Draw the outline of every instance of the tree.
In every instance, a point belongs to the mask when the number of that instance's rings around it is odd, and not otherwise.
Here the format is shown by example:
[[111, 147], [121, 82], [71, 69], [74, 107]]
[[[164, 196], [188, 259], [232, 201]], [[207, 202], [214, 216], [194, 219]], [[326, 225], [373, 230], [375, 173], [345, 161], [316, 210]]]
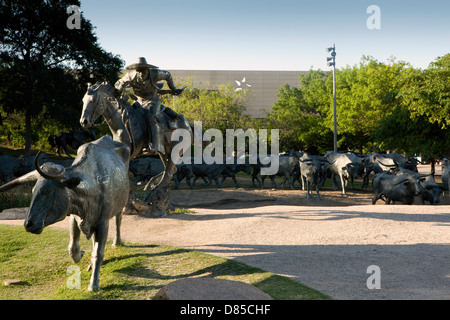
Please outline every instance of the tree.
[[439, 57], [424, 70], [409, 68], [403, 76], [403, 85], [398, 94], [399, 104], [393, 113], [379, 122], [379, 127], [374, 133], [374, 137], [383, 147], [392, 149], [412, 155], [417, 154], [430, 159], [441, 157], [450, 150], [450, 114], [450, 87], [449, 83], [450, 69], [450, 54], [443, 57]]
[[[374, 142], [373, 134], [377, 128], [380, 121], [389, 116], [402, 104], [399, 94], [409, 78], [409, 74], [414, 72], [413, 68], [405, 62], [396, 62], [393, 58], [387, 63], [378, 62], [371, 57], [363, 57], [359, 65], [337, 70], [337, 121], [338, 145], [340, 149], [356, 149], [362, 153], [370, 147]], [[326, 151], [332, 148], [332, 133], [334, 129], [332, 94], [332, 80], [331, 73], [326, 73], [320, 70], [310, 70], [308, 74], [300, 76], [300, 88], [292, 88], [285, 86], [280, 89], [279, 99], [273, 107], [269, 115], [272, 125], [282, 128], [282, 141], [286, 147], [307, 148], [313, 145], [317, 146], [319, 150]]]
[[[291, 87], [287, 84], [280, 88], [277, 100], [268, 115], [269, 128], [280, 130], [280, 145], [283, 149], [302, 150], [306, 150], [312, 148], [317, 148], [324, 152], [330, 145], [329, 141], [330, 136], [332, 142], [332, 132], [322, 125], [323, 116], [318, 110], [317, 100], [312, 99], [306, 100], [312, 97], [307, 93], [310, 88], [305, 81], [302, 89], [295, 87]], [[308, 76], [306, 81], [311, 80], [312, 76]], [[320, 72], [314, 75], [321, 76]], [[310, 93], [318, 91], [311, 90]]]
[[229, 83], [217, 85], [207, 84], [201, 85], [202, 89], [194, 86], [191, 80], [177, 79], [177, 87], [185, 87], [183, 94], [175, 97], [169, 95], [165, 96], [162, 102], [165, 105], [172, 108], [177, 112], [183, 114], [192, 125], [196, 121], [201, 121], [203, 130], [211, 128], [219, 129], [224, 135], [226, 129], [236, 129], [241, 128], [245, 129], [249, 125], [250, 117], [245, 114], [247, 98], [251, 92], [247, 90], [236, 91], [234, 87]]
[[25, 154], [30, 153], [32, 141], [32, 119], [45, 110], [50, 115], [60, 113], [66, 119], [71, 110], [79, 109], [86, 83], [98, 80], [107, 80], [113, 82], [117, 79], [119, 70], [123, 65], [123, 61], [119, 57], [105, 51], [100, 46], [94, 33], [92, 23], [80, 15], [80, 29], [68, 29], [67, 24], [67, 8], [72, 5], [80, 6], [80, 0], [32, 0], [28, 1], [10, 0], [1, 0], [0, 15], [0, 105], [6, 113], [18, 112], [23, 114], [25, 121]]
[[408, 81], [402, 90], [401, 95], [404, 102], [410, 109], [412, 117], [426, 117], [429, 122], [438, 124], [443, 128], [450, 126], [450, 54], [438, 58], [430, 64], [428, 68], [424, 70], [417, 70], [408, 77]]
[[450, 150], [450, 128], [442, 129], [436, 122], [432, 124], [425, 116], [417, 116], [412, 118], [409, 110], [404, 107], [398, 107], [391, 115], [385, 118], [380, 121], [377, 129], [373, 134], [373, 138], [378, 141], [381, 148], [388, 150], [396, 150], [397, 152], [404, 153], [410, 156], [419, 155], [423, 157], [432, 159], [441, 157], [446, 150]]
[[[426, 70], [416, 69], [406, 62], [391, 59], [386, 63], [380, 62], [370, 57], [363, 57], [359, 65], [342, 69], [337, 71], [337, 115], [338, 143], [339, 149], [357, 149], [362, 153], [371, 149], [374, 144], [383, 149], [395, 150], [409, 155], [420, 154], [425, 157], [439, 157], [450, 150], [450, 67], [450, 54], [435, 60]], [[286, 86], [281, 87], [278, 99], [268, 116], [269, 124], [274, 128], [280, 128], [282, 146], [286, 148], [305, 149], [313, 145], [318, 146], [321, 152], [332, 149], [333, 112], [332, 95], [332, 75], [319, 70], [310, 70], [309, 73], [300, 77], [300, 88]]]
[[[379, 62], [370, 57], [363, 57], [359, 66], [347, 67], [339, 71], [337, 77], [337, 104], [338, 132], [341, 136], [340, 144], [342, 148], [344, 143], [349, 147], [355, 147], [362, 153], [364, 148], [371, 144], [371, 135], [377, 127], [379, 121], [386, 117], [390, 116], [395, 109], [399, 104], [398, 94], [402, 87], [405, 80], [405, 75], [410, 67], [406, 62], [396, 62], [393, 58], [388, 64]], [[328, 116], [328, 126], [331, 127], [331, 120]]]

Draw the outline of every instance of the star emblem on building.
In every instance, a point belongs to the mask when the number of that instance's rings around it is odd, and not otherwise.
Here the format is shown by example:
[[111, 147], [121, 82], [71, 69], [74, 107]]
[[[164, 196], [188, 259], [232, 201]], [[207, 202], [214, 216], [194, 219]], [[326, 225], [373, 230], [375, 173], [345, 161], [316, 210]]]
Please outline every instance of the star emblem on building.
[[238, 92], [236, 91], [240, 91], [246, 88], [245, 87], [245, 86], [250, 87], [251, 87], [251, 85], [246, 83], [246, 78], [244, 77], [241, 81], [235, 80], [235, 81], [238, 86], [235, 91]]

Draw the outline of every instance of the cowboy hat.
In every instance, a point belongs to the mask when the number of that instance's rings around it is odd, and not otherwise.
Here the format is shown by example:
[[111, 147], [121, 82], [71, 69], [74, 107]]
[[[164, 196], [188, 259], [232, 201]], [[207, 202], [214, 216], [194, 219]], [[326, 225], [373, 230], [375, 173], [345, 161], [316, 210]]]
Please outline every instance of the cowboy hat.
[[146, 59], [143, 57], [139, 57], [138, 60], [138, 62], [134, 64], [132, 64], [126, 67], [127, 70], [133, 70], [145, 68], [158, 68], [158, 67], [147, 63]]

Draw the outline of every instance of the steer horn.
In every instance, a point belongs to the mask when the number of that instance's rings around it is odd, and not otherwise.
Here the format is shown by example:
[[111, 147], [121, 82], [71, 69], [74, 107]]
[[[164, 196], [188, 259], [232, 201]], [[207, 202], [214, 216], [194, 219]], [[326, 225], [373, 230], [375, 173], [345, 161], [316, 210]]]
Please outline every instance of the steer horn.
[[327, 159], [326, 159], [329, 163], [329, 164], [333, 165], [337, 160], [338, 159], [333, 159], [333, 161], [332, 162]]
[[377, 161], [378, 162], [383, 165], [387, 167], [396, 167], [399, 165], [395, 164], [387, 164], [383, 163], [380, 159], [376, 159]]
[[40, 175], [46, 179], [51, 180], [58, 180], [63, 178], [65, 174], [65, 169], [63, 166], [52, 163], [44, 163], [45, 167], [49, 167], [52, 171], [56, 171], [55, 173], [53, 172], [46, 172], [40, 167], [39, 162], [38, 160], [41, 153], [41, 151], [39, 151], [36, 156], [35, 159], [35, 167], [37, 171]]
[[394, 186], [396, 186], [408, 181], [410, 180], [406, 178], [404, 179], [403, 179], [400, 181], [394, 184]]
[[432, 176], [431, 172], [430, 174], [421, 174], [417, 176], [417, 180], [421, 181], [421, 182], [425, 181], [424, 177], [425, 178], [429, 176]]
[[1, 186], [0, 187], [0, 192], [3, 192], [11, 189], [19, 185], [29, 182], [35, 181], [38, 179], [39, 175], [37, 171], [38, 170], [34, 170], [30, 172], [5, 184]]
[[418, 175], [420, 178], [430, 176], [432, 176], [432, 173], [428, 173], [430, 174], [420, 174]]

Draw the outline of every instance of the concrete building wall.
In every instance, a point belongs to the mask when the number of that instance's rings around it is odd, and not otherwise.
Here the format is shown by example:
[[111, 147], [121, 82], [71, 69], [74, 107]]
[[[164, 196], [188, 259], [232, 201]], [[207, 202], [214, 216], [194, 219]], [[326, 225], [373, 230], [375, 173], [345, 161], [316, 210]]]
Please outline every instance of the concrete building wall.
[[245, 78], [247, 84], [252, 86], [249, 88], [241, 83], [240, 87], [246, 90], [251, 90], [252, 94], [250, 96], [249, 104], [247, 108], [247, 114], [253, 117], [260, 118], [264, 118], [265, 114], [262, 110], [269, 112], [274, 103], [276, 102], [280, 87], [287, 83], [291, 86], [300, 86], [300, 80], [299, 75], [308, 73], [305, 71], [232, 71], [210, 70], [166, 70], [171, 73], [173, 78], [192, 79], [194, 86], [200, 86], [205, 83], [216, 84], [231, 83], [235, 88], [239, 87], [235, 80], [241, 82]]

